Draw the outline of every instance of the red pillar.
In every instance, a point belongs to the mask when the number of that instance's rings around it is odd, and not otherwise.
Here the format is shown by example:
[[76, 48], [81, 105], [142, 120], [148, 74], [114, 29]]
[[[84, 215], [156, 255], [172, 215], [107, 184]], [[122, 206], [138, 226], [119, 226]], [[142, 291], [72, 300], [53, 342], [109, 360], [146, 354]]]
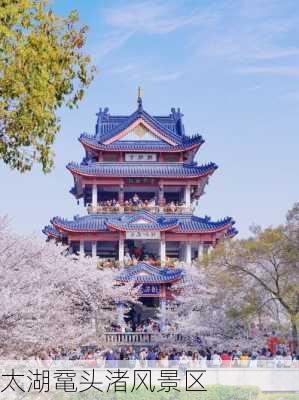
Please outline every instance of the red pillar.
[[159, 186], [159, 195], [158, 204], [161, 208], [164, 204], [164, 186], [165, 185], [161, 184]]
[[118, 195], [118, 201], [121, 206], [123, 206], [124, 200], [124, 185], [122, 184], [121, 183]]

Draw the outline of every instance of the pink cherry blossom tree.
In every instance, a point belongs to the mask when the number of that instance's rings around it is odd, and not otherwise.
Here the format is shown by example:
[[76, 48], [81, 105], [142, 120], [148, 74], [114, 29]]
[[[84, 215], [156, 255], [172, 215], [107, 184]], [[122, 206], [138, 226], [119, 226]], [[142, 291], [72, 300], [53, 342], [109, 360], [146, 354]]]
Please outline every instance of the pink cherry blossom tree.
[[[255, 349], [265, 344], [264, 338], [256, 336], [255, 338], [249, 337], [248, 331], [243, 319], [238, 315], [232, 315], [231, 311], [237, 308], [243, 309], [246, 302], [247, 291], [237, 289], [233, 292], [229, 291], [225, 276], [222, 281], [216, 278], [213, 269], [210, 268], [210, 264], [204, 259], [202, 263], [186, 268], [186, 274], [184, 280], [172, 288], [173, 289], [174, 301], [170, 303], [166, 315], [166, 317], [160, 310], [159, 317], [162, 322], [165, 318], [166, 332], [176, 332], [183, 335], [183, 346], [201, 342], [207, 345], [213, 345], [221, 350], [235, 347], [237, 345], [242, 345], [246, 350]], [[166, 345], [170, 338], [161, 335], [160, 342]]]
[[40, 349], [60, 346], [69, 347], [92, 342], [102, 344], [104, 328], [117, 319], [117, 313], [116, 302], [134, 301], [134, 289], [129, 285], [115, 285], [115, 279], [116, 271], [112, 269], [99, 270], [92, 259], [69, 254], [64, 246], [56, 244], [54, 241], [46, 242], [41, 238], [33, 236], [19, 236], [10, 231], [8, 218], [0, 218], [0, 277], [1, 281], [0, 294], [1, 298], [0, 319], [0, 345], [3, 356], [19, 357]]

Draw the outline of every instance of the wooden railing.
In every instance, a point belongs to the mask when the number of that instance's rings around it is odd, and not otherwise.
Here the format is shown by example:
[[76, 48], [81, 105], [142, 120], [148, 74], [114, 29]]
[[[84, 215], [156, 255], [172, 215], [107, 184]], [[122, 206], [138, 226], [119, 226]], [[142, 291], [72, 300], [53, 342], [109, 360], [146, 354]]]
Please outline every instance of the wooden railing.
[[191, 213], [194, 211], [194, 207], [192, 206], [189, 207], [185, 206], [177, 206], [165, 205], [163, 208], [163, 212], [167, 214], [182, 214]]
[[123, 207], [119, 206], [104, 206], [96, 205], [98, 206], [88, 205], [87, 210], [89, 215], [90, 214], [96, 214], [115, 213], [119, 213], [124, 211]]
[[89, 214], [94, 214], [117, 213], [132, 213], [137, 211], [144, 210], [148, 211], [152, 213], [159, 213], [163, 212], [167, 214], [181, 214], [190, 213], [194, 211], [194, 207], [178, 206], [173, 207], [169, 205], [161, 206], [148, 206], [144, 205], [138, 206], [131, 205], [131, 206], [122, 205], [114, 206], [104, 206], [98, 205], [96, 206], [88, 205], [87, 210]]
[[143, 332], [145, 333], [139, 332], [125, 333], [115, 332], [105, 333], [105, 339], [107, 344], [127, 345], [131, 344], [140, 345], [144, 345], [155, 344], [161, 339], [165, 340], [169, 340], [169, 342], [174, 342], [179, 343], [183, 342], [183, 335], [176, 333], [151, 333]]

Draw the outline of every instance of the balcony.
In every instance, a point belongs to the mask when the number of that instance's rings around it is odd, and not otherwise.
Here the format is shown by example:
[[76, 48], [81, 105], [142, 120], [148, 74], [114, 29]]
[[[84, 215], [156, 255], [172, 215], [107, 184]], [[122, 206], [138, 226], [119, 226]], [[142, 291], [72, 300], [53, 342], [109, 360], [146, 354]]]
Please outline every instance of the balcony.
[[177, 343], [183, 343], [184, 339], [182, 334], [176, 333], [156, 333], [138, 332], [126, 333], [114, 332], [105, 333], [105, 340], [107, 345], [142, 345], [140, 346], [149, 345], [156, 345], [159, 341], [163, 340], [167, 340], [168, 342]]
[[194, 207], [187, 207], [184, 205], [177, 205], [173, 203], [168, 203], [170, 204], [166, 204], [163, 208], [163, 212], [167, 214], [182, 214], [191, 213], [194, 211]]
[[108, 202], [103, 202], [96, 205], [97, 206], [90, 205], [89, 204], [87, 208], [88, 214], [103, 214], [108, 213], [106, 214], [115, 213], [132, 213], [143, 210], [153, 213], [179, 214], [193, 213], [195, 207], [187, 207], [184, 205], [179, 205], [172, 203], [167, 204], [163, 206], [154, 205], [150, 205], [146, 203], [141, 202], [137, 205], [129, 204], [127, 201], [123, 206], [116, 202], [113, 205], [110, 201]]
[[[174, 332], [125, 332], [127, 333], [119, 332], [105, 332], [105, 342], [110, 345], [157, 345], [160, 341], [171, 343], [175, 343], [179, 344], [190, 340], [190, 337], [184, 335], [180, 333]], [[203, 328], [198, 331], [199, 337], [204, 338], [213, 338], [217, 335], [217, 331], [214, 329], [207, 329]]]
[[159, 213], [160, 211], [160, 207], [156, 205], [148, 205], [143, 203], [139, 203], [141, 204], [135, 205], [125, 204], [123, 208], [124, 208], [124, 212], [129, 213], [135, 212], [138, 211], [143, 210], [154, 213]]
[[[97, 267], [100, 268], [119, 268], [120, 264], [118, 260], [117, 260], [113, 257], [102, 257], [97, 260]], [[182, 268], [186, 267], [186, 266], [185, 262], [178, 260], [180, 259], [171, 258], [167, 257], [165, 262], [164, 267], [173, 268], [179, 267]], [[152, 265], [157, 267], [161, 267], [161, 261], [158, 259], [154, 261], [152, 260], [145, 259], [144, 261]], [[139, 260], [136, 259], [132, 260], [125, 260], [124, 265], [126, 267], [130, 267], [136, 265], [138, 261]]]
[[95, 206], [92, 205], [88, 205], [87, 210], [88, 214], [95, 214], [116, 213], [123, 212], [123, 206], [122, 208], [119, 204], [111, 205], [103, 205], [99, 204]]

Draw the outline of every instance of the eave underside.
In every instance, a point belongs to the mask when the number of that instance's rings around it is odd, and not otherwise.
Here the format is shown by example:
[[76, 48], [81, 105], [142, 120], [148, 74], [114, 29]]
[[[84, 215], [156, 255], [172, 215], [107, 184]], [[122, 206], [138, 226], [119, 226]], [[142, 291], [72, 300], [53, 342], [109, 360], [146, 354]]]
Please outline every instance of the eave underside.
[[137, 223], [130, 224], [130, 219], [133, 215], [127, 216], [123, 216], [124, 222], [122, 222], [113, 215], [106, 215], [90, 216], [83, 217], [73, 221], [69, 221], [56, 217], [51, 222], [53, 227], [44, 229], [44, 233], [51, 237], [66, 237], [70, 240], [78, 240], [82, 239], [91, 240], [116, 241], [125, 237], [126, 232], [133, 231], [147, 232], [155, 231], [159, 231], [162, 237], [168, 241], [198, 241], [215, 243], [219, 239], [224, 236], [234, 236], [237, 232], [233, 226], [234, 222], [231, 218], [227, 218], [221, 221], [213, 222], [209, 220], [192, 216], [180, 218], [175, 222], [167, 222], [167, 218], [161, 222], [161, 216], [157, 217], [156, 222], [144, 223], [139, 224]]
[[79, 139], [80, 143], [87, 149], [97, 152], [138, 152], [148, 152], [169, 153], [167, 152], [176, 153], [189, 151], [195, 149], [197, 150], [204, 142], [201, 136], [189, 139], [189, 140], [177, 145], [170, 145], [166, 143], [160, 142], [162, 143], [150, 143], [141, 141], [137, 142], [118, 142], [107, 145], [97, 142], [95, 138], [86, 136], [81, 136]]

